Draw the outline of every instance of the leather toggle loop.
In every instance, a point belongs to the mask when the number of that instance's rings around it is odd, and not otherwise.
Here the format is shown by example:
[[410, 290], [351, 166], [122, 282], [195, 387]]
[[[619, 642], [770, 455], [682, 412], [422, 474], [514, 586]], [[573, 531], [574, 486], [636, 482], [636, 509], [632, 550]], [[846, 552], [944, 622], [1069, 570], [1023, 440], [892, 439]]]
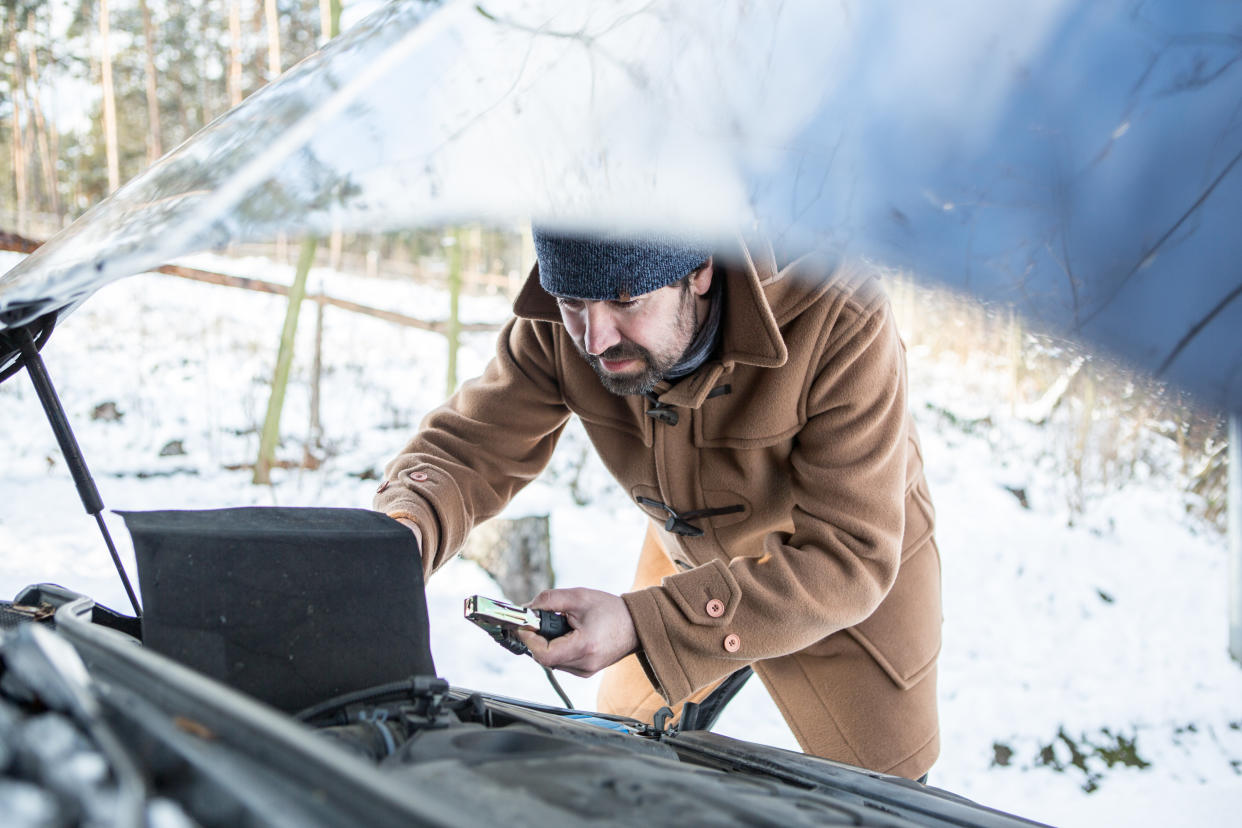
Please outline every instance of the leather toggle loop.
[[694, 537], [699, 537], [705, 534], [703, 530], [681, 519], [674, 516], [669, 518], [665, 523], [665, 527], [666, 531], [685, 536]]
[[705, 509], [695, 510], [679, 514], [663, 502], [639, 496], [635, 500], [640, 504], [664, 510], [669, 516], [664, 525], [665, 530], [677, 534], [690, 537], [699, 537], [704, 534], [704, 530], [688, 522], [691, 519], [736, 513], [744, 510], [744, 506], [736, 505], [711, 509]]
[[662, 407], [658, 408], [651, 408], [645, 412], [646, 415], [667, 425], [672, 426], [677, 425], [679, 418], [677, 412], [668, 407]]
[[669, 426], [674, 426], [678, 424], [679, 416], [675, 410], [670, 406], [659, 401], [654, 393], [649, 392], [644, 395], [651, 404], [652, 407], [645, 412], [646, 415]]

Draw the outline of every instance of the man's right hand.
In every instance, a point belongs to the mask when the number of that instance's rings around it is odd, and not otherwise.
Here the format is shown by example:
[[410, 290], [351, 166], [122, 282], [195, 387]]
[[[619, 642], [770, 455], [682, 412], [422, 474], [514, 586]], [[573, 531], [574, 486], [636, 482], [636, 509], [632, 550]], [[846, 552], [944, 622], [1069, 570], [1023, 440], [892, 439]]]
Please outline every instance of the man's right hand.
[[545, 590], [529, 603], [528, 607], [564, 613], [571, 629], [569, 633], [549, 641], [535, 632], [519, 628], [514, 634], [530, 651], [533, 658], [542, 666], [559, 669], [580, 677], [589, 677], [638, 649], [639, 642], [631, 615], [623, 599], [613, 594], [591, 589], [576, 588]]

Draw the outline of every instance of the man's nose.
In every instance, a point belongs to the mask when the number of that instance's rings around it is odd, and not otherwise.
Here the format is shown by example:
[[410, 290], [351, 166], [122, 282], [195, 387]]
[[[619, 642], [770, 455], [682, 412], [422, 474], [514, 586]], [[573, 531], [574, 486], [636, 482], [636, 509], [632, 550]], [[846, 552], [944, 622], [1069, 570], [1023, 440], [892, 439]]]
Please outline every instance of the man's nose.
[[619, 342], [621, 338], [611, 312], [606, 303], [588, 303], [586, 318], [586, 329], [584, 333], [584, 346], [589, 354], [597, 356]]

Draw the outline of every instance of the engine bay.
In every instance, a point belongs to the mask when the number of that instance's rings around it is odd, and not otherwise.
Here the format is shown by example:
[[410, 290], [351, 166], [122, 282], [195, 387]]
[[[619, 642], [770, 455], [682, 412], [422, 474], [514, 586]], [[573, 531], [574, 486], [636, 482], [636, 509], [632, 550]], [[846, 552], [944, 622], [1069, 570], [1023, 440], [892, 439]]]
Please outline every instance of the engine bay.
[[91, 824], [140, 826], [501, 824], [541, 826], [591, 823], [661, 825], [705, 824], [910, 826], [915, 825], [1027, 825], [1032, 824], [917, 783], [710, 733], [556, 708], [459, 688], [434, 675], [420, 675], [350, 691], [289, 715], [149, 649], [135, 635], [133, 620], [63, 588], [38, 584], [0, 606], [4, 631], [0, 640], [0, 806], [17, 824], [48, 826]]

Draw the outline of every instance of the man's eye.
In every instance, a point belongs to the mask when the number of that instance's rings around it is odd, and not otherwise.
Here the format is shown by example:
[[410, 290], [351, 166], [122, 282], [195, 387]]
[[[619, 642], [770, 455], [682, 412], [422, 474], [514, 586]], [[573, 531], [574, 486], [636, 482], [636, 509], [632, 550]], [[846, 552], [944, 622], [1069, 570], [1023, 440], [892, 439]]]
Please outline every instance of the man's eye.
[[635, 299], [625, 301], [615, 300], [610, 301], [609, 303], [612, 307], [620, 309], [628, 309], [636, 307], [639, 303], [639, 301]]
[[581, 310], [585, 304], [581, 300], [564, 298], [558, 298], [557, 301], [560, 306], [569, 310], [574, 311]]

